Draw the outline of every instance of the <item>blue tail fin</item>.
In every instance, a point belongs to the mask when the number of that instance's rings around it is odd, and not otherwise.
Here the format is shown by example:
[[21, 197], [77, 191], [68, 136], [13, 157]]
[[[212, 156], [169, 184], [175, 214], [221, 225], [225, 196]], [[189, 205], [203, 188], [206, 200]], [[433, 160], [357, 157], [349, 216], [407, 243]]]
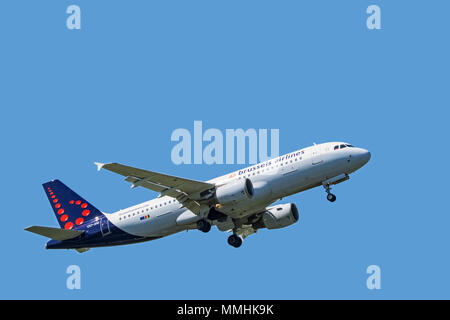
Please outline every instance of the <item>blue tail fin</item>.
[[95, 207], [69, 188], [59, 180], [55, 180], [42, 184], [47, 195], [61, 228], [67, 229], [71, 229], [84, 224], [88, 221], [96, 217], [103, 217], [103, 214]]

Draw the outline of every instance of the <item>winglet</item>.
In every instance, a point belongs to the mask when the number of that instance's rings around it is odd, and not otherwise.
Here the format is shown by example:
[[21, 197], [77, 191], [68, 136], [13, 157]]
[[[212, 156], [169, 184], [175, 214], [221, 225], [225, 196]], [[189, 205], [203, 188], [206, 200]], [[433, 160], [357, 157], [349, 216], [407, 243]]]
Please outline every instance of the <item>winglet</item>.
[[105, 164], [103, 163], [95, 162], [93, 163], [97, 166], [97, 170], [100, 171], [103, 167]]

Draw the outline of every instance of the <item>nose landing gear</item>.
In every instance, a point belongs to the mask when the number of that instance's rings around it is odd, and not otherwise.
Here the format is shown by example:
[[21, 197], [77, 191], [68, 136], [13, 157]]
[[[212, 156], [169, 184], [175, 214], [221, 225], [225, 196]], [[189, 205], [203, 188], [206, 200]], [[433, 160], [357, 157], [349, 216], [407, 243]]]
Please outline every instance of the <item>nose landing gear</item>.
[[325, 184], [323, 185], [325, 189], [325, 190], [327, 193], [327, 200], [331, 202], [337, 201], [336, 200], [336, 196], [332, 193], [330, 191], [331, 189], [330, 184]]
[[327, 195], [327, 200], [331, 202], [334, 202], [336, 200], [336, 196], [334, 194], [330, 193]]
[[336, 200], [336, 196], [330, 192], [331, 188], [331, 185], [337, 184], [345, 181], [349, 179], [349, 175], [347, 173], [343, 173], [328, 179], [322, 182], [323, 188], [324, 186], [326, 193], [327, 191], [327, 200], [331, 202], [333, 202]]

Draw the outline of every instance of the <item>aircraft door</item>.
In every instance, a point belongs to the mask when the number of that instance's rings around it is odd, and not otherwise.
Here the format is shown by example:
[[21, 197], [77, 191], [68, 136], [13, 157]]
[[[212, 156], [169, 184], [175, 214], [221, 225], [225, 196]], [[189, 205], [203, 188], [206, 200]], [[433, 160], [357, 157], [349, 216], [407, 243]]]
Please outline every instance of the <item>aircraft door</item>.
[[316, 146], [312, 152], [312, 165], [317, 165], [323, 163], [324, 159], [323, 158], [323, 150], [320, 149], [322, 148], [317, 147]]
[[105, 236], [111, 233], [109, 224], [109, 220], [105, 217], [102, 217], [100, 221], [100, 229], [103, 236]]

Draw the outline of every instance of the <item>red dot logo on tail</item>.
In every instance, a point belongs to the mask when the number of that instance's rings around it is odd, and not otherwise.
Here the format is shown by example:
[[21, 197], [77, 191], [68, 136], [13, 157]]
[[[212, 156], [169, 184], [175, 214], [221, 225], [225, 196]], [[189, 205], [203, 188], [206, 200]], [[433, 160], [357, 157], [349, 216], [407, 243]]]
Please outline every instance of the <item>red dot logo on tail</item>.
[[65, 229], [69, 229], [69, 230], [73, 228], [73, 223], [71, 222], [67, 222], [64, 227]]

